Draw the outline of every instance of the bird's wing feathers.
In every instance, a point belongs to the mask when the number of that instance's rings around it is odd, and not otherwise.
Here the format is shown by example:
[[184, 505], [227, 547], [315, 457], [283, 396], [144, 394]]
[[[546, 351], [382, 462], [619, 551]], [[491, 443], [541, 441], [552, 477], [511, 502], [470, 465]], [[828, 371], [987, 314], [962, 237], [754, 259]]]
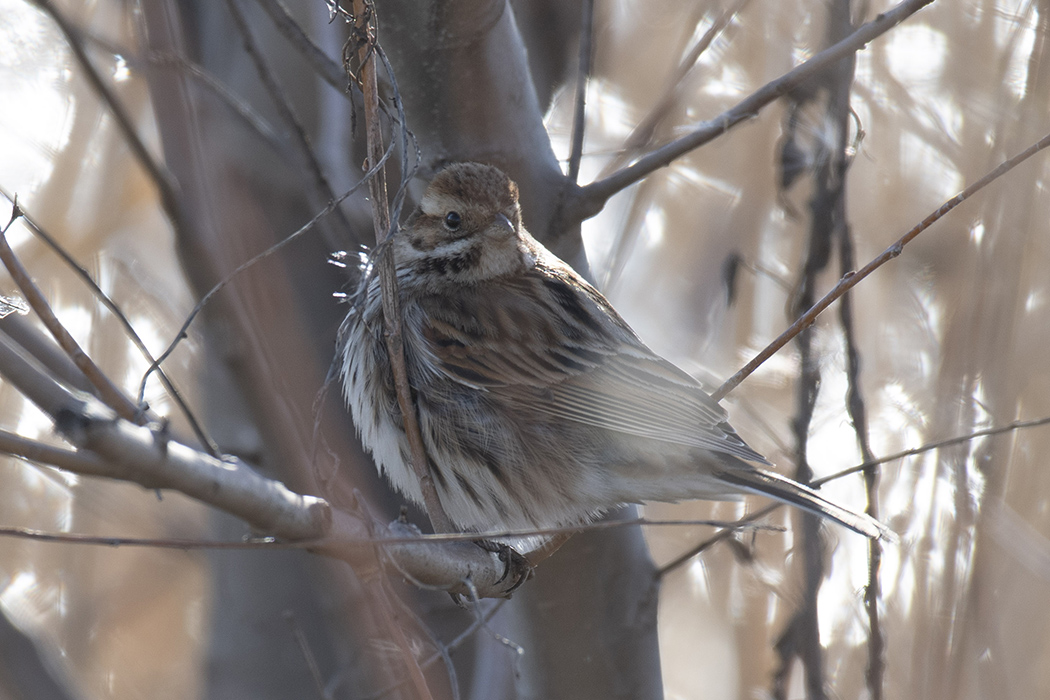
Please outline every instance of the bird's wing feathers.
[[457, 382], [504, 395], [523, 410], [623, 433], [701, 448], [755, 462], [769, 463], [741, 440], [726, 421], [726, 412], [704, 392], [696, 380], [648, 349], [598, 292], [563, 267], [551, 267], [487, 284], [470, 291], [470, 304], [444, 293], [420, 300], [425, 320], [423, 337], [439, 371]]

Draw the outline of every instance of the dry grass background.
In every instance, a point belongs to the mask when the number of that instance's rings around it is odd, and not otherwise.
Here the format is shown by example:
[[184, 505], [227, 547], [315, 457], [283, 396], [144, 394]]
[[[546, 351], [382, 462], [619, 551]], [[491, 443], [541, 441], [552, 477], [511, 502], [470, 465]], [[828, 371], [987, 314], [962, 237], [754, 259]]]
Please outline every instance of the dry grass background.
[[[1035, 427], [891, 462], [880, 469], [880, 515], [901, 537], [884, 552], [880, 612], [886, 646], [885, 697], [1029, 698], [1050, 696], [1050, 428]], [[950, 214], [852, 293], [873, 452], [882, 455], [1017, 420], [1050, 415], [1050, 202], [1047, 156], [1041, 154]], [[784, 129], [784, 108], [778, 105], [621, 195], [584, 227], [593, 269], [619, 309], [655, 349], [717, 385], [784, 328], [807, 237], [808, 185], [779, 192], [776, 155]], [[847, 210], [859, 264], [864, 263], [966, 184], [1045, 134], [1050, 125], [1049, 2], [939, 1], [860, 53], [852, 99], [861, 133], [849, 173]], [[1, 0], [0, 91], [7, 106], [0, 118], [0, 184], [84, 263], [157, 350], [176, 329], [192, 300], [156, 197], [46, 19], [22, 1]], [[6, 616], [35, 638], [84, 697], [190, 698], [203, 692], [212, 591], [205, 556], [169, 551], [91, 548], [0, 539], [0, 603]], [[772, 644], [799, 598], [801, 569], [791, 528], [783, 534], [758, 533], [753, 548], [719, 545], [665, 577], [660, 601], [661, 651], [667, 698], [764, 698], [777, 661]], [[683, 52], [722, 9], [717, 3], [599, 1], [595, 78], [588, 94], [588, 132], [581, 181], [595, 177], [661, 92]], [[660, 142], [725, 109], [819, 48], [824, 33], [823, 2], [752, 0], [683, 81], [681, 96], [656, 131]], [[201, 508], [178, 497], [82, 479], [10, 460], [0, 463], [0, 524], [52, 530], [146, 536], [199, 536], [206, 517]], [[832, 528], [833, 555], [818, 603], [831, 697], [866, 698], [867, 623], [862, 600], [867, 573], [865, 541]], [[12, 237], [62, 318], [105, 369], [133, 387], [145, 364], [130, 351], [117, 326], [52, 255], [15, 229]], [[790, 466], [798, 356], [790, 345], [729, 397], [734, 424], [753, 445], [783, 467]], [[814, 327], [823, 378], [807, 456], [818, 477], [862, 462], [845, 406], [845, 354], [834, 309]], [[67, 3], [76, 21], [118, 46], [136, 46], [134, 26], [121, 2]], [[146, 83], [134, 67], [113, 84], [153, 147], [158, 148]], [[653, 528], [646, 535], [659, 565], [711, 534], [702, 528]], [[45, 439], [51, 428], [6, 386], [0, 394], [4, 426]], [[200, 338], [192, 337], [168, 365], [192, 400], [203, 372]], [[735, 518], [756, 503], [648, 507], [647, 517]], [[565, 151], [572, 90], [556, 93], [547, 123], [557, 146]], [[860, 509], [864, 496], [860, 475], [824, 487], [833, 499]], [[729, 304], [722, 270], [732, 254], [744, 259]], [[801, 127], [815, 140], [829, 136], [818, 114], [807, 114]], [[787, 696], [804, 697], [799, 671]], [[167, 406], [159, 389], [148, 397], [161, 412]], [[821, 280], [826, 289], [838, 278], [833, 267]], [[885, 7], [867, 2], [866, 18]], [[790, 523], [783, 508], [772, 521]]]

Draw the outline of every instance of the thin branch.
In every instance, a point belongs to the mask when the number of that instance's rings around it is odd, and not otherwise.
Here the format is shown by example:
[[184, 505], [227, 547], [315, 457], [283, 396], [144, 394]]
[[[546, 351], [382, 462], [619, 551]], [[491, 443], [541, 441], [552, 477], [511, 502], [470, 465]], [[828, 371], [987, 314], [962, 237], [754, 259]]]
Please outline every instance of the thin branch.
[[[306, 170], [310, 176], [315, 190], [321, 202], [331, 202], [337, 197], [315, 153], [305, 129], [280, 83], [265, 59], [253, 36], [252, 31], [238, 5], [238, 0], [226, 0], [226, 4], [241, 37], [244, 48], [256, 69], [257, 73], [275, 108], [279, 118], [292, 135], [294, 144], [302, 159]], [[348, 232], [351, 228], [341, 208], [337, 207], [334, 211], [341, 231]], [[332, 237], [328, 242], [333, 248], [341, 248], [345, 245], [339, 240]]]
[[184, 226], [179, 204], [177, 184], [169, 171], [152, 156], [139, 136], [128, 113], [116, 95], [102, 78], [88, 57], [79, 31], [50, 0], [29, 0], [35, 5], [51, 16], [66, 39], [77, 61], [89, 82], [110, 111], [121, 133], [137, 161], [145, 169], [158, 191], [162, 206], [172, 226], [178, 231]]
[[172, 340], [164, 351], [145, 372], [140, 383], [140, 395], [144, 392], [146, 383], [150, 375], [159, 368], [174, 351], [181, 341], [187, 337], [188, 330], [195, 319], [216, 294], [228, 285], [238, 275], [267, 257], [277, 252], [312, 229], [316, 224], [331, 213], [346, 199], [355, 193], [371, 175], [381, 168], [393, 151], [392, 144], [378, 164], [365, 174], [362, 180], [331, 202], [301, 227], [285, 238], [259, 253], [240, 265], [209, 290], [195, 305]]
[[681, 156], [716, 138], [738, 124], [755, 116], [759, 110], [774, 101], [838, 60], [861, 49], [869, 42], [885, 33], [934, 0], [905, 0], [891, 10], [877, 16], [875, 20], [862, 26], [845, 39], [824, 50], [777, 79], [767, 84], [721, 115], [702, 124], [692, 132], [640, 158], [630, 165], [608, 177], [594, 182], [575, 191], [572, 207], [574, 216], [581, 220], [599, 211], [610, 197], [640, 180], [655, 170], [668, 165]]
[[164, 67], [176, 67], [197, 80], [200, 84], [208, 89], [222, 102], [252, 131], [269, 144], [276, 151], [280, 151], [281, 144], [278, 136], [274, 130], [261, 115], [257, 114], [247, 102], [233, 92], [214, 75], [201, 66], [179, 55], [159, 52], [147, 52], [142, 59], [127, 47], [119, 45], [87, 29], [82, 28], [78, 30], [87, 43], [116, 57], [121, 57], [134, 71], [141, 71], [145, 64]]
[[277, 30], [300, 54], [320, 77], [339, 92], [344, 94], [357, 87], [352, 81], [348, 81], [346, 74], [334, 60], [312, 41], [312, 40], [303, 30], [286, 8], [279, 0], [256, 0], [257, 4], [266, 12]]
[[739, 520], [730, 527], [721, 530], [714, 535], [695, 546], [658, 569], [654, 575], [658, 581], [668, 574], [715, 544], [734, 536], [742, 526], [751, 526], [783, 505], [779, 503], [775, 503], [758, 510]]
[[701, 55], [726, 28], [735, 16], [743, 10], [750, 0], [738, 0], [733, 6], [723, 12], [689, 50], [666, 85], [663, 92], [646, 115], [634, 128], [625, 140], [622, 148], [603, 169], [601, 177], [604, 177], [621, 166], [639, 150], [650, 142], [658, 125], [668, 114], [680, 95], [683, 80], [694, 68]]
[[[1028, 428], [1050, 426], [1050, 416], [1037, 419], [1015, 421], [1006, 425], [985, 429], [964, 435], [932, 442], [854, 466], [814, 480], [809, 485], [814, 488], [818, 488], [824, 484], [851, 475], [864, 472], [875, 467], [909, 457], [971, 441], [980, 438]], [[753, 524], [784, 505], [780, 503], [774, 503], [748, 515], [687, 551], [659, 569], [656, 574], [658, 579], [680, 566], [718, 542], [726, 539], [734, 534], [740, 526]]]
[[112, 536], [100, 536], [75, 533], [46, 531], [29, 528], [11, 527], [0, 527], [0, 537], [50, 543], [69, 544], [81, 546], [130, 547], [139, 547], [185, 551], [208, 550], [281, 549], [303, 549], [303, 544], [279, 542], [269, 538], [241, 541], [214, 541], [191, 539], [151, 538], [135, 538]]
[[[146, 361], [153, 365], [156, 361], [126, 316], [113, 300], [101, 289], [91, 276], [89, 272], [76, 261], [55, 238], [46, 231], [32, 218], [23, 211], [21, 218], [28, 226], [33, 234], [42, 241], [65, 262], [84, 283], [92, 293], [114, 316], [123, 328], [126, 334]], [[194, 435], [201, 445], [213, 456], [218, 456], [219, 450], [216, 444], [209, 437], [183, 398], [181, 393], [162, 369], [157, 367], [158, 378], [189, 424]], [[141, 405], [144, 400], [144, 384], [137, 399]], [[0, 194], [7, 196], [1, 189]]]
[[[266, 535], [234, 541], [172, 538], [151, 538], [91, 535], [79, 533], [46, 531], [32, 528], [0, 527], [0, 536], [46, 542], [113, 547], [138, 547], [189, 551], [212, 550], [295, 550], [312, 549], [316, 545], [311, 541], [289, 541]], [[114, 470], [96, 456], [86, 452], [75, 452], [41, 443], [0, 430], [0, 452], [87, 476], [111, 476]], [[353, 544], [359, 546], [376, 546], [393, 550], [399, 545], [435, 544], [445, 542], [471, 543], [481, 537], [486, 538], [500, 536], [505, 533], [421, 535], [409, 525], [409, 529], [393, 528], [389, 532], [401, 532], [401, 535], [371, 536], [354, 540]], [[584, 526], [573, 533], [594, 529], [606, 529], [636, 526], [708, 526], [723, 529], [778, 532], [784, 532], [784, 527], [756, 523], [692, 520], [668, 521], [648, 521], [637, 519], [610, 523], [593, 523], [607, 527]], [[403, 576], [421, 588], [442, 591], [447, 590], [446, 586], [428, 584], [416, 579], [410, 569], [401, 567], [401, 562], [394, 560], [393, 564]], [[20, 443], [31, 443], [23, 448]]]
[[960, 204], [1013, 168], [1050, 145], [1050, 133], [1027, 149], [1006, 161], [939, 207], [879, 255], [858, 271], [847, 273], [830, 291], [744, 367], [719, 387], [711, 396], [715, 401], [720, 401], [763, 363], [784, 346], [802, 330], [812, 325], [818, 315], [840, 297], [879, 267], [900, 255], [904, 247], [925, 230]]
[[332, 700], [332, 694], [326, 691], [324, 681], [314, 653], [310, 647], [304, 631], [293, 611], [287, 610], [283, 616], [288, 625], [305, 661], [318, 694], [324, 700]]
[[926, 443], [918, 447], [898, 452], [845, 469], [814, 481], [812, 486], [818, 486], [826, 482], [854, 474], [864, 472], [874, 467], [899, 460], [911, 456], [916, 456], [931, 451], [964, 443], [983, 437], [992, 436], [1021, 429], [1050, 425], [1050, 416], [1038, 419], [1014, 421], [1006, 425], [979, 430], [968, 434]]
[[266, 119], [256, 112], [248, 102], [236, 94], [217, 77], [199, 65], [179, 55], [152, 52], [145, 55], [146, 62], [156, 66], [177, 68], [196, 80], [201, 85], [211, 91], [248, 129], [256, 134], [278, 153], [282, 150], [282, 139]]
[[54, 314], [44, 295], [34, 282], [8, 243], [6, 234], [11, 225], [22, 213], [16, 200], [13, 205], [12, 219], [0, 232], [0, 259], [22, 292], [30, 306], [36, 313], [58, 343], [98, 391], [101, 398], [123, 418], [141, 425], [146, 421], [143, 411], [124, 395], [122, 391], [109, 380], [87, 355]]
[[570, 155], [568, 165], [568, 180], [575, 184], [578, 180], [580, 164], [582, 157], [586, 117], [586, 92], [591, 72], [594, 30], [594, 0], [583, 0], [580, 38], [579, 57], [571, 141]]
[[[842, 297], [839, 308], [842, 333], [846, 350], [847, 400], [847, 409], [864, 463], [875, 461], [870, 445], [866, 408], [861, 385], [861, 359], [857, 345], [853, 312], [852, 295], [847, 294]], [[869, 632], [867, 678], [868, 688], [872, 700], [882, 700], [885, 670], [884, 649], [885, 643], [879, 616], [879, 605], [881, 594], [879, 574], [881, 566], [882, 542], [872, 538], [868, 544], [868, 578], [864, 596]], [[843, 274], [853, 269], [855, 265], [855, 258], [852, 231], [843, 221], [838, 231], [840, 270]], [[866, 498], [865, 513], [877, 520], [879, 516], [878, 499], [878, 472], [873, 464], [864, 471], [864, 478]]]
[[[381, 288], [386, 340], [399, 404], [410, 449], [413, 470], [419, 482], [425, 507], [436, 532], [451, 532], [455, 528], [442, 507], [431, 473], [407, 374], [395, 261], [383, 244], [392, 231], [389, 211], [385, 172], [381, 169], [368, 179], [370, 191], [377, 248], [381, 250], [376, 263]], [[378, 161], [381, 155], [383, 138], [379, 112], [378, 85], [374, 47], [377, 42], [373, 21], [375, 9], [371, 2], [364, 0], [353, 0], [354, 29], [348, 48], [356, 53], [358, 76], [364, 96], [364, 107], [369, 165]]]

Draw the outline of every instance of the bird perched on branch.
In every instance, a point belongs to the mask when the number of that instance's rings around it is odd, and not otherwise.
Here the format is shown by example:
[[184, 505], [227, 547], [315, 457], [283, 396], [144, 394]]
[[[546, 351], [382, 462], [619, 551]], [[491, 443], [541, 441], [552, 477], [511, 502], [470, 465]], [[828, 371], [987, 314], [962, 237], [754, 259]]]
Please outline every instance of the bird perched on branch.
[[[397, 271], [408, 378], [415, 398], [430, 471], [442, 506], [456, 526], [466, 531], [490, 532], [575, 525], [625, 503], [735, 498], [744, 493], [759, 493], [832, 520], [871, 538], [889, 534], [885, 527], [868, 516], [836, 506], [811, 489], [764, 468], [769, 463], [741, 439], [727, 421], [727, 415], [695, 379], [649, 349], [600, 292], [537, 241], [523, 227], [517, 187], [499, 168], [462, 162], [439, 172], [425, 191], [414, 217], [388, 243]], [[408, 498], [423, 505], [395, 392], [384, 332], [379, 280], [373, 275], [358, 295], [341, 331], [343, 391], [364, 444], [393, 485]]]

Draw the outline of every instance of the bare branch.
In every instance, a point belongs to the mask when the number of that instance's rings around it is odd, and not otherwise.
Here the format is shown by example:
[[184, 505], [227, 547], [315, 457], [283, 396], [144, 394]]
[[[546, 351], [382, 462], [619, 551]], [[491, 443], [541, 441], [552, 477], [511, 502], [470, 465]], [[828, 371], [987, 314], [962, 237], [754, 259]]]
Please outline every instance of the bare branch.
[[[9, 245], [6, 234], [13, 220], [0, 233], [0, 259], [22, 292], [30, 306], [37, 314], [58, 343], [98, 391], [101, 398], [122, 417], [140, 425], [146, 423], [144, 412], [129, 399], [105, 376], [64, 327], [54, 314], [44, 295], [34, 282]], [[15, 206], [16, 211], [20, 212], [16, 201]]]
[[981, 437], [992, 436], [1021, 429], [1050, 425], [1050, 417], [1036, 419], [1015, 421], [1005, 425], [980, 430], [964, 435], [931, 442], [917, 447], [895, 453], [848, 468], [814, 481], [812, 485], [817, 486], [832, 480], [853, 474], [864, 472], [874, 467], [927, 452], [968, 442]]
[[[65, 262], [88, 287], [92, 293], [114, 316], [124, 329], [125, 333], [146, 360], [152, 365], [156, 361], [124, 313], [97, 284], [86, 269], [82, 266], [66, 251], [64, 247], [32, 218], [23, 212], [21, 217], [34, 235], [42, 241]], [[157, 367], [158, 377], [168, 393], [186, 419], [197, 440], [212, 456], [218, 456], [219, 451], [217, 446], [208, 436], [178, 389], [171, 381], [162, 368]], [[12, 326], [18, 327], [20, 339], [16, 338], [17, 342], [33, 352], [34, 356], [40, 358], [43, 353], [46, 357], [47, 351], [33, 340], [31, 328], [19, 328], [17, 322], [7, 324], [5, 318], [0, 324], [5, 332], [12, 336]], [[144, 383], [138, 397], [139, 404], [143, 403]], [[81, 388], [75, 380], [70, 385]], [[0, 194], [7, 195], [0, 190]], [[28, 346], [27, 341], [33, 345]]]
[[[831, 481], [855, 474], [864, 472], [877, 466], [942, 448], [964, 443], [983, 437], [996, 435], [1023, 429], [1046, 426], [1050, 425], [1050, 416], [1042, 418], [1012, 422], [1006, 425], [980, 430], [964, 435], [932, 442], [854, 466], [814, 480], [809, 485], [815, 489]], [[779, 503], [775, 503], [754, 512], [687, 551], [659, 569], [657, 573], [658, 578], [677, 568], [713, 545], [733, 535], [742, 526], [754, 524], [783, 505]]]
[[[374, 565], [373, 547], [386, 538], [412, 536], [411, 531], [393, 531], [361, 516], [333, 508], [322, 498], [294, 493], [279, 482], [261, 476], [243, 462], [230, 456], [218, 459], [166, 438], [162, 431], [125, 422], [95, 398], [85, 394], [75, 394], [62, 387], [34, 360], [24, 357], [0, 335], [0, 374], [54, 420], [59, 432], [81, 449], [75, 453], [0, 431], [0, 450], [39, 462], [51, 464], [79, 474], [112, 478], [132, 482], [151, 489], [174, 489], [246, 521], [257, 531], [295, 542], [312, 551], [348, 562], [365, 570]], [[406, 540], [393, 542], [386, 550], [399, 569], [430, 586], [464, 594], [470, 592], [467, 577], [483, 597], [506, 597], [513, 583], [504, 580], [505, 567], [498, 557], [468, 542], [431, 542]], [[111, 537], [104, 544], [114, 544]]]
[[[274, 106], [281, 121], [293, 136], [292, 140], [312, 181], [312, 188], [321, 203], [334, 201], [336, 196], [307, 136], [306, 130], [276, 76], [268, 65], [253, 36], [252, 31], [238, 5], [238, 0], [226, 0], [226, 4], [236, 27], [241, 36], [245, 51], [252, 61], [258, 75]], [[337, 207], [332, 211], [339, 223], [339, 230], [349, 232], [351, 228], [341, 208]], [[333, 249], [345, 248], [345, 241], [329, 234], [326, 238]]]
[[594, 22], [594, 0], [582, 0], [582, 16], [580, 34], [579, 61], [576, 88], [570, 153], [567, 178], [575, 184], [578, 179], [583, 147], [586, 117], [586, 91], [590, 76], [593, 52]]
[[[391, 255], [380, 253], [376, 264], [381, 286], [386, 342], [405, 431], [410, 446], [412, 467], [419, 482], [428, 515], [435, 530], [439, 532], [452, 532], [454, 527], [441, 505], [431, 474], [407, 375], [403, 343], [399, 293], [397, 287], [395, 263]], [[374, 46], [377, 40], [373, 23], [374, 6], [365, 0], [354, 0], [354, 28], [348, 49], [355, 52], [361, 87], [363, 92], [369, 166], [378, 161], [382, 154], [383, 137], [379, 113], [378, 87]], [[391, 230], [385, 174], [380, 168], [369, 180], [374, 226], [377, 248], [381, 248]]]
[[681, 93], [682, 82], [694, 67], [702, 54], [710, 45], [726, 28], [735, 16], [741, 12], [751, 0], [738, 0], [735, 4], [723, 12], [689, 50], [672, 75], [660, 97], [656, 99], [646, 116], [638, 123], [627, 137], [621, 150], [604, 166], [600, 177], [604, 177], [621, 166], [631, 158], [652, 139], [656, 128], [669, 112]]
[[846, 38], [809, 59], [779, 78], [767, 84], [733, 107], [717, 117], [702, 124], [689, 134], [666, 145], [638, 159], [632, 164], [608, 177], [585, 186], [571, 193], [572, 200], [567, 205], [574, 217], [581, 220], [599, 212], [609, 198], [658, 169], [668, 165], [681, 156], [714, 139], [738, 124], [755, 116], [759, 110], [790, 91], [828, 66], [863, 47], [869, 42], [885, 33], [934, 0], [906, 0], [894, 8], [861, 27]]
[[272, 126], [243, 99], [235, 93], [214, 75], [199, 65], [179, 55], [155, 52], [146, 54], [146, 62], [152, 65], [178, 68], [194, 79], [201, 85], [209, 90], [252, 132], [256, 134], [276, 152], [280, 152], [282, 144], [281, 139]]
[[321, 78], [338, 91], [345, 94], [357, 87], [352, 81], [348, 81], [345, 72], [319, 47], [311, 39], [302, 29], [285, 7], [279, 0], [256, 0], [257, 4], [265, 11], [280, 34], [286, 38]]
[[1050, 145], [1050, 133], [1024, 151], [1006, 161], [939, 207], [879, 255], [858, 271], [847, 273], [830, 291], [744, 367], [730, 378], [711, 394], [712, 399], [719, 401], [735, 388], [764, 362], [803, 330], [813, 324], [817, 316], [840, 297], [879, 267], [901, 254], [905, 246], [921, 233], [960, 204], [1019, 164]]

